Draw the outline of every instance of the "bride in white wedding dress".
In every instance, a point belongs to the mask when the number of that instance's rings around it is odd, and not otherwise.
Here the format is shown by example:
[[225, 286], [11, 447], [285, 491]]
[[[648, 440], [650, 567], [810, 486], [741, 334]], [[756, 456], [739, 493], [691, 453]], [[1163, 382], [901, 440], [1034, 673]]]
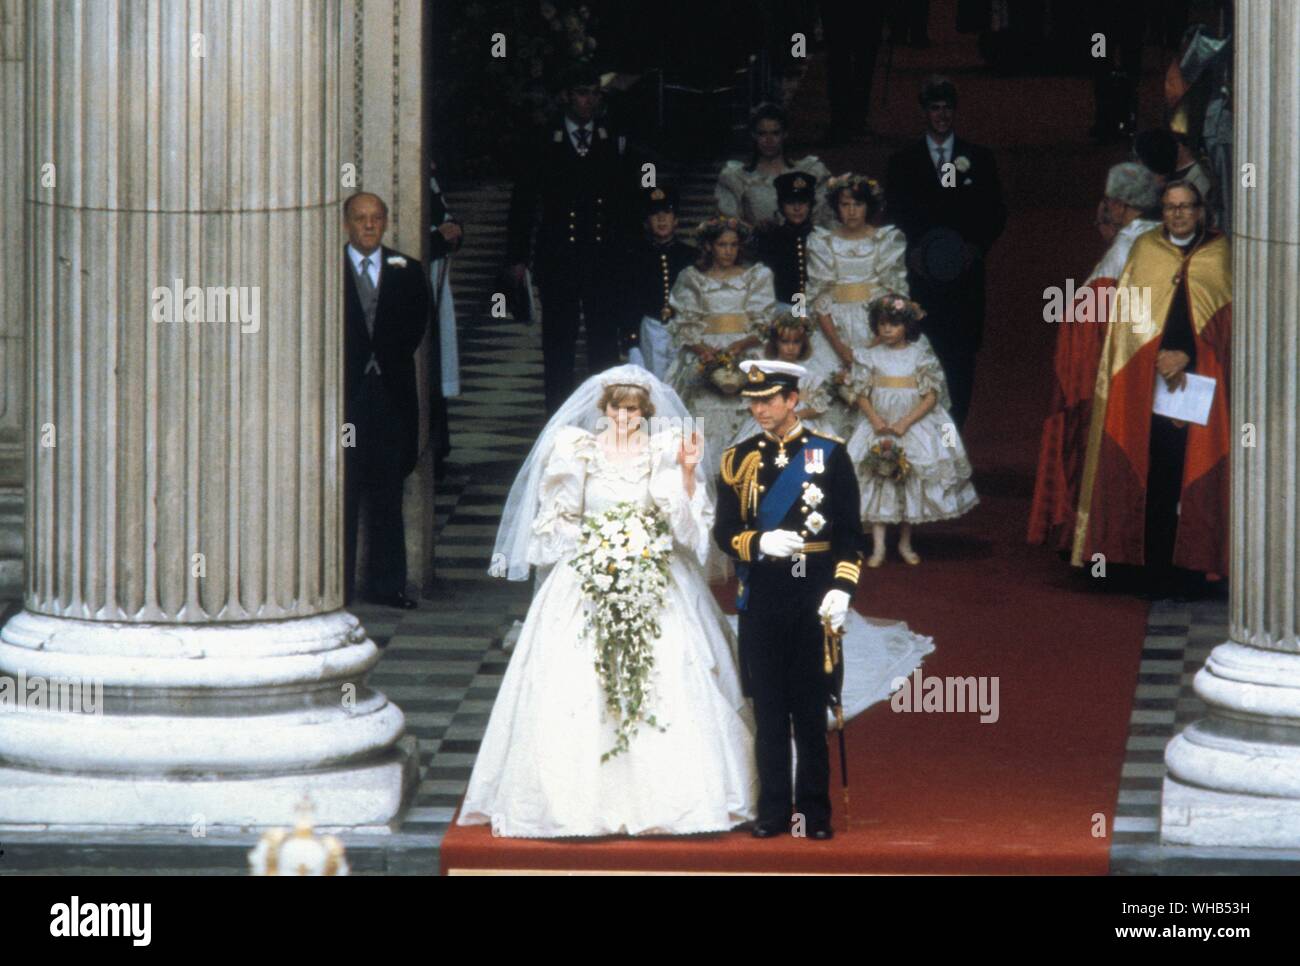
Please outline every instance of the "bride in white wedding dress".
[[[671, 390], [637, 366], [621, 366], [588, 380], [551, 420], [507, 502], [493, 572], [526, 579], [528, 564], [550, 567], [532, 602], [491, 715], [458, 820], [460, 824], [491, 824], [494, 835], [540, 837], [695, 833], [727, 830], [753, 818], [757, 790], [751, 709], [741, 692], [734, 654], [734, 634], [708, 588], [701, 569], [709, 550], [714, 505], [701, 458], [683, 447], [680, 431], [649, 432], [650, 416], [680, 420], [688, 414]], [[659, 511], [673, 536], [666, 591], [659, 612], [647, 705], [656, 724], [642, 723], [624, 751], [601, 761], [618, 739], [595, 663], [595, 646], [582, 635], [590, 608], [579, 573], [570, 564], [578, 550], [581, 520], [627, 504]]]
[[[490, 824], [494, 835], [525, 838], [696, 833], [728, 830], [754, 818], [757, 792], [752, 711], [738, 680], [735, 621], [721, 613], [704, 575], [714, 511], [713, 479], [718, 456], [707, 452], [696, 462], [682, 444], [682, 427], [690, 428], [689, 414], [672, 389], [638, 366], [618, 366], [585, 381], [550, 420], [523, 466], [507, 498], [490, 571], [495, 576], [525, 581], [537, 567], [537, 588], [496, 699], [458, 817], [460, 825]], [[571, 563], [581, 550], [580, 522], [622, 504], [661, 513], [673, 538], [646, 705], [655, 723], [643, 722], [622, 752], [601, 760], [617, 743], [617, 731], [596, 666], [596, 647], [583, 633], [593, 608]], [[843, 709], [846, 720], [889, 695], [895, 680], [908, 676], [934, 644], [900, 623], [868, 621], [850, 609], [844, 641]]]

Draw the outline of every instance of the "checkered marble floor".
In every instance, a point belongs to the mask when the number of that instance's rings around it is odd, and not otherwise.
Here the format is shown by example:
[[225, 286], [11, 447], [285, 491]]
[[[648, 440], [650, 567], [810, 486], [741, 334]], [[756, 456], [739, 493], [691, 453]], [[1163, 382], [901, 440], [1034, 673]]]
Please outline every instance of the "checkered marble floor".
[[1165, 775], [1164, 750], [1169, 741], [1186, 726], [1209, 713], [1206, 705], [1193, 691], [1193, 681], [1212, 649], [1228, 639], [1228, 605], [1225, 599], [1182, 603], [1166, 600], [1153, 603], [1148, 618], [1111, 839], [1110, 869], [1113, 874], [1300, 874], [1300, 853], [1270, 850], [1220, 849], [1211, 850], [1163, 846], [1160, 842], [1161, 796]]

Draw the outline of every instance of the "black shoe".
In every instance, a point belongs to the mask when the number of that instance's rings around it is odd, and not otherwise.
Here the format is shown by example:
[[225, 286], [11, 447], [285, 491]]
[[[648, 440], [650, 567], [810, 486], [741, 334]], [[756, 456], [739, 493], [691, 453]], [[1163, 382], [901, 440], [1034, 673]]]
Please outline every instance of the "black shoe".
[[818, 825], [809, 829], [807, 837], [814, 840], [822, 841], [831, 839], [834, 835], [833, 830], [829, 824], [824, 825]]
[[398, 593], [392, 595], [372, 596], [368, 598], [368, 602], [380, 605], [406, 610], [414, 609], [418, 606], [416, 602], [402, 593]]
[[752, 837], [760, 839], [766, 839], [778, 836], [784, 833], [786, 830], [784, 826], [779, 824], [773, 823], [755, 822], [751, 829], [751, 833]]

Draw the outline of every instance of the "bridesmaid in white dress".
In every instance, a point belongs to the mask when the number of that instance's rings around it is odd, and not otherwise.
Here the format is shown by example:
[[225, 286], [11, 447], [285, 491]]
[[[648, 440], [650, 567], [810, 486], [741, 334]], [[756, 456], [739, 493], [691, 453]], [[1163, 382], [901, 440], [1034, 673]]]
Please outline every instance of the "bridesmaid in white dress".
[[785, 112], [775, 104], [767, 103], [755, 107], [750, 118], [750, 134], [755, 148], [748, 163], [736, 160], [728, 161], [720, 172], [715, 192], [718, 210], [723, 215], [738, 218], [757, 228], [775, 223], [778, 213], [777, 195], [774, 182], [777, 177], [790, 171], [803, 171], [818, 185], [812, 216], [815, 224], [826, 225], [830, 223], [831, 213], [826, 203], [825, 187], [821, 184], [831, 175], [825, 165], [815, 155], [793, 160], [786, 156], [785, 143], [788, 126]]
[[[678, 420], [686, 414], [664, 385], [639, 367], [621, 366], [588, 380], [552, 420], [508, 501], [493, 572], [525, 578], [529, 564], [550, 568], [534, 597], [493, 709], [458, 820], [462, 825], [491, 823], [494, 834], [513, 837], [549, 837], [696, 833], [728, 830], [753, 818], [756, 795], [752, 712], [741, 692], [734, 654], [734, 634], [702, 577], [715, 507], [696, 447], [683, 447], [680, 433], [649, 433], [648, 417], [656, 414]], [[594, 645], [582, 638], [587, 603], [578, 572], [572, 568], [582, 518], [628, 503], [658, 510], [668, 522], [674, 540], [667, 590], [659, 615], [661, 634], [655, 641], [649, 707], [661, 729], [643, 723], [624, 751], [602, 762], [602, 755], [616, 745], [616, 723], [605, 713], [605, 697], [594, 663]], [[604, 427], [591, 424], [604, 412]]]
[[[866, 565], [879, 568], [885, 557], [885, 525], [900, 524], [899, 554], [909, 565], [921, 562], [911, 543], [912, 524], [951, 519], [965, 514], [979, 502], [971, 481], [972, 467], [948, 409], [950, 402], [941, 364], [920, 328], [920, 307], [895, 293], [885, 293], [871, 304], [870, 315], [879, 343], [859, 353], [852, 380], [853, 389], [859, 393], [858, 405], [865, 417], [846, 446], [858, 473], [864, 525], [871, 524], [874, 550]], [[864, 466], [872, 445], [885, 441], [901, 448], [912, 468], [909, 476], [900, 483], [872, 473]]]
[[865, 306], [881, 291], [908, 294], [905, 264], [906, 238], [896, 226], [871, 223], [882, 207], [883, 191], [874, 179], [848, 173], [831, 179], [826, 190], [838, 223], [833, 230], [811, 236], [808, 247], [809, 300], [829, 339], [814, 342], [813, 368], [839, 367], [846, 370], [853, 365], [854, 353], [864, 350], [873, 342]]
[[737, 393], [728, 395], [714, 386], [702, 368], [720, 352], [729, 352], [737, 366], [742, 359], [755, 358], [777, 313], [772, 271], [762, 263], [746, 264], [744, 246], [749, 236], [748, 226], [734, 218], [707, 219], [699, 228], [700, 261], [680, 272], [669, 298], [673, 315], [668, 325], [678, 352], [665, 377], [680, 396], [690, 413], [697, 418], [704, 437], [706, 465], [717, 466], [734, 435], [750, 419], [747, 401]]

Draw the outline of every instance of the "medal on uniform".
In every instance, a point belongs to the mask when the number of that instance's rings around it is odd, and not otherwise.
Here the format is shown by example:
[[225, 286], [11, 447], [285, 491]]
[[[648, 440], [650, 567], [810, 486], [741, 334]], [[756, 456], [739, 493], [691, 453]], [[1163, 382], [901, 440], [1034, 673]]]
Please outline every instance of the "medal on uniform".
[[806, 474], [812, 475], [823, 472], [825, 468], [823, 452], [820, 448], [813, 447], [809, 447], [804, 449], [805, 463], [804, 469]]
[[789, 458], [782, 448], [778, 453], [778, 454], [774, 461], [775, 465], [779, 468], [785, 468], [789, 463]]

